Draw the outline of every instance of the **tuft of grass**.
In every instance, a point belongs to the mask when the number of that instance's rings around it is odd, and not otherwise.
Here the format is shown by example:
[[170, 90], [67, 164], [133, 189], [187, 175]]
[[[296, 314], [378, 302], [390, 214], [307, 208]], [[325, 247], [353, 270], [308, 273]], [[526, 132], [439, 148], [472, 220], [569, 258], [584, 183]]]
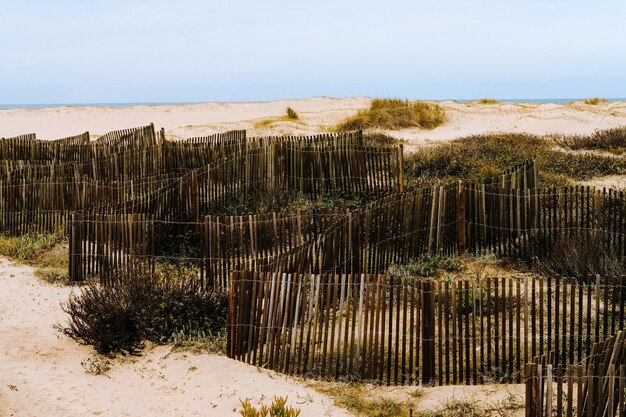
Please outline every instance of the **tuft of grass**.
[[493, 99], [484, 98], [477, 101], [479, 102], [477, 103], [482, 104], [486, 104], [488, 105], [493, 104], [497, 104], [501, 103], [497, 100]]
[[242, 409], [239, 412], [242, 417], [299, 417], [301, 410], [286, 405], [288, 398], [286, 397], [279, 397], [275, 396], [271, 405], [261, 405], [260, 407], [256, 407], [251, 404], [249, 399], [241, 400], [240, 401]]
[[299, 116], [296, 111], [291, 108], [292, 107], [287, 107], [285, 116], [286, 116], [287, 119], [292, 120], [299, 120]]
[[603, 104], [608, 102], [608, 100], [601, 98], [595, 97], [597, 98], [594, 98], [584, 99], [584, 104], [590, 105], [594, 105]]
[[52, 234], [29, 233], [18, 237], [14, 237], [0, 236], [0, 256], [4, 256], [35, 268], [35, 275], [39, 278], [51, 283], [68, 283], [69, 268], [68, 249], [64, 236]]
[[443, 109], [439, 104], [435, 103], [394, 99], [373, 99], [369, 109], [361, 110], [354, 115], [339, 123], [334, 129], [338, 131], [345, 131], [371, 129], [381, 129], [392, 130], [404, 128], [417, 127], [428, 129], [432, 129], [442, 124], [446, 121], [445, 113]]
[[276, 123], [283, 122], [296, 122], [300, 124], [304, 124], [301, 120], [297, 112], [290, 107], [287, 107], [284, 115], [276, 117], [272, 117], [259, 120], [254, 124], [254, 129], [261, 129], [272, 128]]

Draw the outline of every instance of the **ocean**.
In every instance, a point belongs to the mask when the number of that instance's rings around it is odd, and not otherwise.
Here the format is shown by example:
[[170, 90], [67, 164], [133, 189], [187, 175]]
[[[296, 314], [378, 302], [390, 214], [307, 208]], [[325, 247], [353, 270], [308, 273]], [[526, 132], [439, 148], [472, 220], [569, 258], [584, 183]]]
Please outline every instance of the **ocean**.
[[[194, 104], [201, 104], [204, 102], [135, 102], [131, 103], [57, 103], [35, 104], [0, 104], [0, 110], [23, 109], [41, 109], [50, 108], [73, 107], [106, 107], [121, 108], [137, 106], [183, 105]], [[537, 103], [543, 104], [548, 103], [555, 103], [557, 104], [583, 100], [585, 98], [546, 98], [542, 99], [495, 99], [502, 102]], [[434, 101], [440, 101], [455, 100], [461, 102], [469, 102], [479, 100], [477, 99], [447, 99], [445, 100], [431, 100]], [[610, 102], [615, 101], [626, 101], [626, 98], [609, 98], [605, 100]]]

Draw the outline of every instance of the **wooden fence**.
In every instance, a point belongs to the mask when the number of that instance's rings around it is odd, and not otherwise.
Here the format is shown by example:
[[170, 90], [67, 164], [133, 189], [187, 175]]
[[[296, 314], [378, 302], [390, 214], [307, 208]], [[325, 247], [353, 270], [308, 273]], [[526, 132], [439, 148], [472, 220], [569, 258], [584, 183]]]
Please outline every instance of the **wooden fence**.
[[526, 391], [525, 416], [530, 417], [571, 417], [575, 416], [588, 417], [626, 417], [626, 348], [625, 333], [620, 331], [601, 342], [594, 344], [591, 355], [579, 363], [565, 366], [551, 364], [549, 356], [526, 365], [525, 374]]
[[552, 354], [555, 366], [564, 367], [577, 364], [594, 353], [592, 346], [624, 328], [624, 287], [614, 285], [614, 280], [600, 280], [587, 284], [561, 278], [541, 279], [534, 277], [492, 277], [476, 280], [437, 281], [379, 275], [321, 275], [250, 272], [233, 272], [230, 293], [229, 356], [252, 364], [285, 373], [325, 379], [367, 381], [391, 384], [422, 384], [426, 385], [477, 384], [492, 381], [521, 383], [524, 379], [524, 365], [537, 356]]

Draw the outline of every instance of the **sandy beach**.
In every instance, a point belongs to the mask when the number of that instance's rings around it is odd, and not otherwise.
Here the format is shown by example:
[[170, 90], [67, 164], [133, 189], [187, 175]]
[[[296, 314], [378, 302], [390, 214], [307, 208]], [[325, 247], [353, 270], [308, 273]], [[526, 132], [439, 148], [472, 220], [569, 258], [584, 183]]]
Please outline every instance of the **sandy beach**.
[[[32, 132], [42, 139], [54, 139], [89, 131], [94, 136], [99, 136], [109, 131], [154, 123], [156, 128], [164, 127], [169, 138], [173, 139], [200, 136], [235, 129], [246, 129], [252, 135], [312, 134], [326, 131], [343, 119], [370, 105], [370, 99], [365, 97], [349, 98], [318, 98], [248, 103], [213, 103], [174, 105], [136, 106], [120, 108], [108, 107], [60, 107], [56, 108], [0, 110], [0, 137], [9, 137]], [[587, 134], [596, 130], [626, 125], [626, 102], [611, 102], [592, 105], [576, 102], [563, 104], [511, 103], [483, 104], [476, 102], [463, 103], [445, 101], [440, 103], [446, 112], [447, 122], [431, 131], [415, 128], [389, 132], [393, 136], [407, 140], [409, 144], [416, 145], [433, 141], [446, 141], [473, 134], [500, 132], [523, 132], [535, 134]], [[291, 107], [301, 116], [299, 121], [272, 121], [284, 114], [287, 107]]]

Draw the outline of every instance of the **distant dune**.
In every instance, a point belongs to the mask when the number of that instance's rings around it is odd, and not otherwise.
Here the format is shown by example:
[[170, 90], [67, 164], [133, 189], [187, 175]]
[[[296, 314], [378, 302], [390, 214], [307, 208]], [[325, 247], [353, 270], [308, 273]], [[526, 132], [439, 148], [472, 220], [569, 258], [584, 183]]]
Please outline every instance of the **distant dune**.
[[[325, 131], [347, 117], [368, 106], [371, 100], [365, 97], [336, 99], [324, 98], [248, 103], [214, 103], [126, 107], [122, 108], [106, 107], [68, 107], [41, 109], [0, 110], [0, 137], [9, 137], [34, 131], [40, 139], [51, 139], [69, 136], [88, 130], [94, 135], [101, 135], [109, 131], [153, 122], [157, 128], [164, 127], [169, 137], [182, 138], [205, 135], [232, 129], [247, 129], [251, 135], [311, 134]], [[585, 134], [597, 130], [626, 125], [626, 101], [586, 104], [582, 101], [564, 104], [544, 103], [492, 103], [443, 101], [439, 104], [444, 108], [448, 122], [432, 130], [413, 128], [390, 132], [394, 136], [406, 139], [412, 144], [419, 144], [428, 141], [445, 141], [468, 135], [492, 132], [524, 132], [538, 134]], [[292, 108], [301, 116], [299, 121], [280, 119], [288, 106]]]

